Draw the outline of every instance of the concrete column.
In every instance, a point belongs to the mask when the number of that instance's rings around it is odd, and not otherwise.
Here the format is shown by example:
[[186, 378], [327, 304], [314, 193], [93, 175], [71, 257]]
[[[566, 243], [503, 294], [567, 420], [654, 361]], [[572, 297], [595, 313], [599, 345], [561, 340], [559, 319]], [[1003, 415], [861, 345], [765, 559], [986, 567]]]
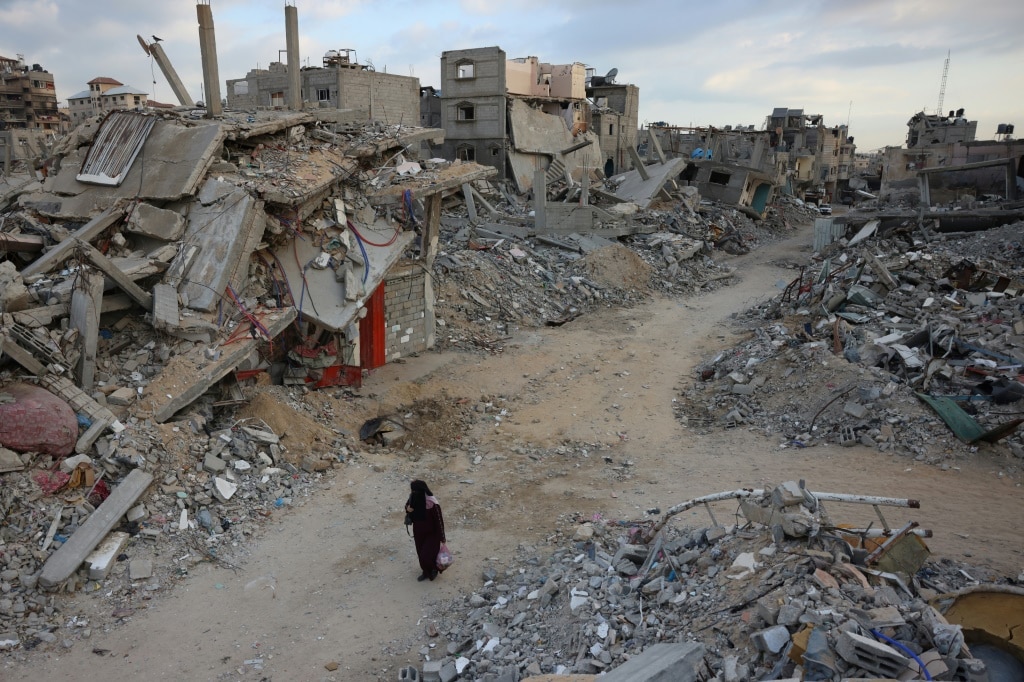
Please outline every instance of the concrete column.
[[425, 203], [425, 226], [421, 235], [422, 243], [422, 250], [428, 271], [432, 268], [438, 250], [441, 210], [441, 192], [429, 196]]
[[194, 106], [194, 102], [176, 72], [159, 43], [153, 42], [148, 46], [151, 53], [169, 84], [176, 97], [181, 105], [190, 107]]
[[211, 118], [222, 114], [221, 98], [213, 16], [210, 5], [201, 3], [196, 6], [199, 25], [199, 38], [203, 70], [204, 86], [204, 94], [206, 102], [207, 117]]
[[926, 173], [918, 173], [918, 179], [921, 206], [926, 210], [929, 210], [931, 202], [930, 197], [930, 190], [929, 175]]
[[78, 284], [73, 292], [70, 307], [70, 325], [78, 330], [79, 334], [78, 344], [80, 352], [77, 371], [81, 388], [89, 392], [94, 386], [99, 326], [105, 278], [102, 273], [89, 269], [82, 269]]
[[299, 36], [297, 12], [297, 7], [286, 5], [285, 10], [287, 60], [288, 74], [288, 108], [293, 111], [301, 111], [303, 107], [301, 67], [299, 48]]
[[1008, 160], [1006, 166], [1006, 199], [1009, 201], [1016, 201], [1018, 192], [1016, 182], [1017, 178], [1016, 171], [1016, 159], [1011, 156]]
[[535, 231], [542, 231], [547, 229], [546, 212], [546, 171], [543, 169], [536, 169], [533, 184], [533, 197], [535, 220]]
[[634, 146], [629, 146], [628, 151], [633, 162], [635, 171], [636, 169], [641, 178], [645, 181], [650, 179], [650, 176], [645, 167]]

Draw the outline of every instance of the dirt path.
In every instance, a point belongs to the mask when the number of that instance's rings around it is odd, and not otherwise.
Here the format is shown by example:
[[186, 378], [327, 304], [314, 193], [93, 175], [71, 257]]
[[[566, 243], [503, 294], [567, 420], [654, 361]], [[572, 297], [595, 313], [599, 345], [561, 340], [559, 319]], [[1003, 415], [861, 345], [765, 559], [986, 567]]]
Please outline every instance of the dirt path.
[[[458, 446], [438, 454], [412, 450], [364, 456], [324, 479], [322, 489], [271, 521], [263, 538], [243, 550], [249, 557], [236, 572], [203, 564], [173, 589], [156, 590], [125, 623], [111, 629], [96, 627], [90, 639], [27, 654], [0, 669], [3, 680], [137, 679], [142, 680], [394, 680], [400, 664], [421, 662], [420, 649], [431, 645], [423, 630], [438, 601], [473, 591], [485, 566], [504, 567], [520, 545], [542, 545], [561, 522], [577, 514], [634, 519], [697, 495], [803, 477], [814, 490], [912, 497], [923, 501], [912, 516], [888, 514], [893, 526], [913, 518], [937, 534], [930, 544], [936, 555], [968, 560], [1014, 576], [1023, 568], [1024, 487], [1009, 463], [985, 451], [947, 471], [862, 447], [781, 448], [777, 439], [742, 429], [700, 435], [682, 426], [673, 416], [672, 400], [704, 355], [730, 347], [748, 332], [733, 325], [729, 315], [773, 294], [775, 281], [790, 278], [792, 272], [770, 264], [795, 255], [809, 242], [809, 228], [795, 238], [733, 259], [739, 273], [736, 284], [686, 301], [660, 299], [630, 310], [605, 309], [558, 328], [522, 332], [497, 356], [431, 354], [380, 369], [364, 387], [365, 400], [336, 406], [346, 429], [356, 427], [369, 414], [429, 397], [495, 407], [481, 412]], [[425, 477], [441, 499], [458, 565], [434, 583], [417, 583], [415, 554], [400, 519], [409, 477]], [[67, 617], [102, 609], [102, 600], [79, 594], [64, 609]], [[870, 520], [863, 509], [842, 509], [843, 518], [858, 523]], [[678, 523], [707, 524], [704, 510], [683, 516]], [[723, 523], [734, 511], [728, 505], [715, 509]], [[324, 666], [333, 661], [340, 665], [333, 673]]]

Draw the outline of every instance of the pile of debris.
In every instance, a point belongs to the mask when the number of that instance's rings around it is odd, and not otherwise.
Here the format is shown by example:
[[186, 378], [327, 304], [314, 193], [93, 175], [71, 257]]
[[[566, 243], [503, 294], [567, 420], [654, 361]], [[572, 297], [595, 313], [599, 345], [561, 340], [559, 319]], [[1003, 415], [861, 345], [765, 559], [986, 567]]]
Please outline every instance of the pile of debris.
[[[911, 522], [901, 529], [854, 529], [835, 524], [825, 510], [826, 501], [913, 506], [915, 501], [809, 492], [801, 483], [787, 482], [772, 489], [731, 491], [688, 501], [669, 510], [658, 522], [612, 522], [596, 517], [577, 525], [566, 545], [545, 556], [532, 547], [520, 547], [521, 562], [501, 572], [491, 567], [484, 571], [482, 585], [471, 595], [447, 605], [428, 634], [421, 652], [425, 659], [423, 679], [516, 680], [542, 674], [596, 674], [640, 662], [670, 642], [681, 652], [661, 674], [627, 679], [715, 680], [733, 682], [751, 679], [837, 680], [854, 678], [974, 680], [1019, 679], [996, 673], [1022, 669], [1023, 664], [1005, 653], [1021, 653], [1000, 629], [957, 601], [980, 590], [976, 578], [986, 579], [984, 571], [944, 561], [930, 563], [923, 537], [930, 535]], [[707, 502], [741, 499], [737, 526], [676, 529], [666, 523], [672, 515]], [[1024, 588], [991, 583], [983, 589], [1001, 599], [1024, 599]], [[691, 656], [696, 641], [702, 654]]]
[[[597, 306], [629, 307], [649, 298], [654, 291], [672, 295], [686, 295], [723, 286], [734, 275], [734, 268], [715, 261], [715, 252], [743, 253], [790, 233], [798, 221], [806, 221], [811, 214], [794, 200], [785, 199], [758, 223], [735, 209], [702, 200], [690, 193], [668, 208], [653, 208], [623, 216], [625, 237], [603, 237], [593, 231], [553, 235], [537, 230], [525, 216], [527, 209], [515, 196], [488, 205], [491, 223], [467, 217], [463, 204], [446, 211], [441, 221], [443, 249], [433, 265], [438, 288], [439, 344], [444, 347], [501, 351], [502, 340], [518, 328], [561, 325]], [[462, 191], [477, 202], [504, 195], [484, 181]]]
[[755, 329], [752, 339], [698, 366], [696, 380], [682, 392], [675, 408], [683, 423], [698, 428], [748, 426], [782, 437], [784, 443], [802, 447], [823, 441], [903, 452], [919, 458], [968, 455], [978, 444], [1004, 442], [1009, 452], [1024, 458], [1024, 447], [1011, 406], [1024, 396], [1024, 385], [1019, 381], [1024, 355], [1024, 316], [1018, 302], [1024, 287], [1024, 271], [1015, 255], [1021, 223], [971, 234], [931, 235], [926, 243], [904, 229], [873, 240], [878, 223], [870, 223], [856, 234], [821, 246], [816, 261], [804, 266], [794, 280], [780, 283], [782, 293], [763, 306], [747, 311], [743, 319]]
[[[131, 418], [117, 438], [100, 438], [94, 454], [65, 457], [0, 450], [0, 461], [8, 467], [0, 493], [0, 631], [0, 649], [33, 649], [41, 643], [54, 643], [73, 615], [80, 635], [88, 638], [89, 620], [68, 612], [54, 591], [102, 594], [115, 620], [131, 616], [138, 601], [172, 586], [200, 561], [231, 567], [243, 560], [251, 541], [276, 512], [303, 503], [327, 471], [359, 457], [344, 438], [306, 416], [263, 394], [233, 418], [217, 423], [196, 412], [187, 419], [164, 427]], [[284, 441], [267, 422], [275, 423], [278, 433], [288, 430]], [[6, 413], [0, 421], [9, 426]]]

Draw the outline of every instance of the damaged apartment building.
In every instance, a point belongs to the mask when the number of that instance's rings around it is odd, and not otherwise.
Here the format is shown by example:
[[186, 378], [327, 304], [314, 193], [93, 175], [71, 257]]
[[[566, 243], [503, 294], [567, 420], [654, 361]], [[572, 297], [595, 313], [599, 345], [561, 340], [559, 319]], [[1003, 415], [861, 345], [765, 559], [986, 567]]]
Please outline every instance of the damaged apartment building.
[[22, 163], [38, 165], [47, 156], [54, 141], [63, 130], [61, 116], [59, 112], [53, 75], [38, 64], [27, 65], [21, 54], [14, 59], [0, 55], [0, 172], [10, 174], [15, 164]]
[[1024, 141], [1013, 139], [1014, 127], [1012, 123], [999, 124], [993, 138], [988, 140], [976, 140], [978, 122], [967, 119], [964, 108], [960, 108], [945, 115], [920, 112], [913, 115], [907, 124], [908, 129], [906, 147], [888, 147], [882, 152], [880, 197], [887, 200], [902, 191], [919, 192], [923, 205], [975, 199], [987, 194], [1014, 201], [1024, 187]]
[[[530, 191], [537, 170], [545, 170], [553, 181], [564, 176], [579, 178], [585, 171], [599, 170], [606, 178], [633, 168], [637, 133], [639, 90], [635, 85], [615, 83], [615, 69], [600, 77], [582, 63], [549, 64], [532, 57], [509, 59], [500, 47], [445, 51], [441, 57], [441, 119], [445, 134], [442, 156], [494, 167], [501, 179], [509, 180], [520, 195]], [[424, 99], [428, 106], [434, 103], [430, 97]]]
[[846, 125], [826, 126], [822, 114], [805, 114], [802, 109], [783, 108], [774, 108], [771, 115], [767, 117], [766, 126], [770, 134], [770, 145], [786, 168], [786, 193], [814, 203], [829, 203], [847, 187], [854, 172], [855, 145]]

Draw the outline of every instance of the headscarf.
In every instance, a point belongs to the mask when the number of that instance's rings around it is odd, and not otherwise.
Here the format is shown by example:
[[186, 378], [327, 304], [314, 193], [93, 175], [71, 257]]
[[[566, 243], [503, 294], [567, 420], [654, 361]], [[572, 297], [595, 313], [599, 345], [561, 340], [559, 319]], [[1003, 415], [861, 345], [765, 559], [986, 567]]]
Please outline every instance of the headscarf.
[[412, 481], [410, 485], [411, 492], [408, 503], [413, 509], [412, 514], [414, 521], [419, 521], [424, 519], [426, 514], [426, 510], [434, 506], [437, 502], [429, 488], [424, 481], [418, 479]]

